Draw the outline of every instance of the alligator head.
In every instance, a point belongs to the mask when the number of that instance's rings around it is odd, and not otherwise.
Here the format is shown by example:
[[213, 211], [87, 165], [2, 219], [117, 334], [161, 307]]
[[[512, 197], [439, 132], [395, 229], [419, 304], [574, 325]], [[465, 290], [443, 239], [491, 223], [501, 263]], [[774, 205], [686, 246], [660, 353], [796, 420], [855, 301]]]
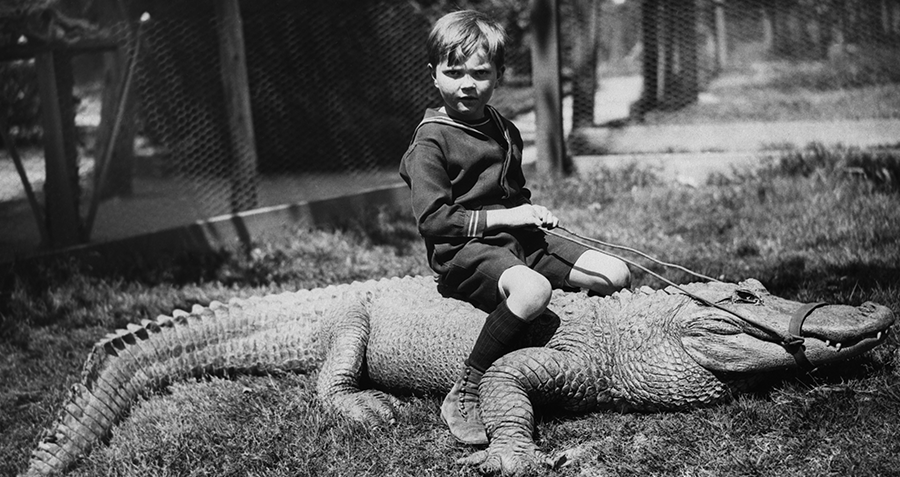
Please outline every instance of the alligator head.
[[[891, 309], [868, 301], [858, 307], [842, 305], [825, 305], [812, 308], [801, 303], [777, 297], [769, 293], [758, 280], [748, 279], [737, 284], [717, 283], [685, 286], [687, 291], [721, 307], [725, 310], [700, 302], [694, 303], [695, 308], [679, 324], [682, 328], [681, 341], [686, 353], [702, 367], [715, 373], [758, 373], [804, 367], [804, 358], [814, 367], [849, 358], [871, 349], [883, 341], [895, 318]], [[789, 331], [792, 320], [798, 320], [799, 330]], [[793, 333], [793, 343], [787, 342]]]

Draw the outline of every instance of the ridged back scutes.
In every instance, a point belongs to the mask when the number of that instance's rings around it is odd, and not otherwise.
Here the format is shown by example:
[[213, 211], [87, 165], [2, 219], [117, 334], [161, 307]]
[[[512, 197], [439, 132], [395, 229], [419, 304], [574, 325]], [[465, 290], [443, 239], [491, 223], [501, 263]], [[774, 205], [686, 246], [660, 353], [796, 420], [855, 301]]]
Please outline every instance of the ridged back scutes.
[[[94, 344], [82, 368], [81, 382], [71, 388], [55, 422], [43, 433], [31, 459], [29, 475], [42, 475], [63, 470], [83, 455], [127, 413], [135, 399], [150, 388], [188, 375], [212, 372], [223, 367], [269, 369], [273, 364], [290, 369], [304, 367], [317, 358], [300, 348], [307, 344], [301, 334], [315, 330], [315, 323], [303, 323], [298, 317], [314, 322], [322, 318], [333, 301], [349, 293], [360, 293], [400, 286], [405, 282], [432, 279], [428, 277], [406, 277], [365, 281], [242, 299], [233, 298], [226, 304], [214, 300], [207, 308], [196, 304], [190, 311], [174, 310], [170, 316], [162, 315], [153, 320], [144, 319], [108, 334]], [[260, 330], [270, 330], [261, 343], [252, 337]]]

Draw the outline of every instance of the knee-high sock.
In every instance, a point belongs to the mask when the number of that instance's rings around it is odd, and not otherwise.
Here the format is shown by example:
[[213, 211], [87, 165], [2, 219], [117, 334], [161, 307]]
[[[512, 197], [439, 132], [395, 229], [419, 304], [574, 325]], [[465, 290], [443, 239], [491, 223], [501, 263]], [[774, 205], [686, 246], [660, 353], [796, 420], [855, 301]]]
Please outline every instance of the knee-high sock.
[[515, 340], [526, 326], [527, 322], [520, 318], [508, 309], [505, 301], [502, 301], [494, 311], [489, 314], [484, 325], [466, 362], [467, 365], [483, 373], [497, 359], [512, 350]]

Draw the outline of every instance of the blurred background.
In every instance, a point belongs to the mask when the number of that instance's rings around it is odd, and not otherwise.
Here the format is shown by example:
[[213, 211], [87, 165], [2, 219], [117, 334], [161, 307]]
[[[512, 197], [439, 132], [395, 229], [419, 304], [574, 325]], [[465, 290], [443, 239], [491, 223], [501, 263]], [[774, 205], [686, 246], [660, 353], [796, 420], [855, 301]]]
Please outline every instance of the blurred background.
[[[662, 166], [682, 164], [681, 171], [753, 162], [766, 153], [824, 143], [879, 149], [900, 149], [900, 0], [414, 0], [198, 1], [159, 0], [3, 0], [0, 9], [0, 262], [50, 250], [144, 234], [231, 213], [352, 194], [401, 184], [396, 167], [425, 108], [440, 105], [426, 68], [425, 40], [433, 20], [459, 7], [484, 10], [504, 22], [512, 42], [504, 81], [492, 103], [521, 128], [526, 141], [526, 163], [536, 163], [533, 74], [549, 66], [533, 61], [535, 30], [558, 21], [558, 45], [563, 128], [568, 172], [593, 164], [652, 159]], [[539, 8], [550, 5], [554, 16]]]

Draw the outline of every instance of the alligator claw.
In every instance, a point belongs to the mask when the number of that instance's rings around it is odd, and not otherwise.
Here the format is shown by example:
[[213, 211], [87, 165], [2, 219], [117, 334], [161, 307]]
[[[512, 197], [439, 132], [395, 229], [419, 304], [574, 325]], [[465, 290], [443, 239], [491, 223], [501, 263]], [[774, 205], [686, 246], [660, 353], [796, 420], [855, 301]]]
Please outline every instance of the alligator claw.
[[340, 396], [334, 400], [335, 408], [346, 417], [362, 424], [375, 427], [394, 424], [398, 400], [394, 397], [379, 391], [371, 390], [365, 390]]
[[457, 460], [458, 465], [476, 466], [481, 473], [486, 474], [519, 475], [530, 469], [537, 467], [547, 467], [556, 468], [564, 462], [565, 458], [551, 459], [532, 445], [530, 449], [525, 449], [523, 445], [505, 446], [499, 446], [493, 445], [485, 450], [478, 451], [466, 457]]
[[469, 466], [478, 466], [484, 463], [488, 458], [488, 454], [487, 450], [482, 450], [474, 453], [468, 456], [463, 458], [457, 459], [457, 464]]

